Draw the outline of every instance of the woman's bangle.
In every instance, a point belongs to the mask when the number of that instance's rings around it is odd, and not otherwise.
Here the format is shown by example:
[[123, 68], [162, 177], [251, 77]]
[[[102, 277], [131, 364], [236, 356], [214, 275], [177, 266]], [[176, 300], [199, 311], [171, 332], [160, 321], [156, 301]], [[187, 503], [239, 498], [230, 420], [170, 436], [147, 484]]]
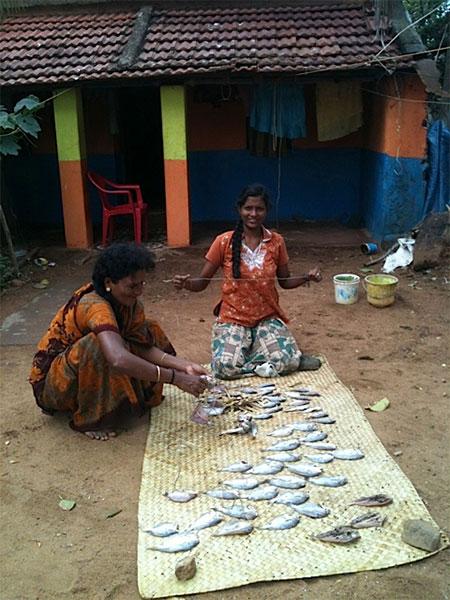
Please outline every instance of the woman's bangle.
[[157, 373], [157, 378], [156, 382], [159, 383], [161, 378], [161, 370], [159, 366], [155, 364]]
[[175, 375], [175, 371], [172, 367], [172, 375], [169, 383], [172, 384], [174, 383]]
[[167, 354], [165, 351], [160, 359], [160, 362], [163, 367], [163, 362], [165, 358], [167, 355]]

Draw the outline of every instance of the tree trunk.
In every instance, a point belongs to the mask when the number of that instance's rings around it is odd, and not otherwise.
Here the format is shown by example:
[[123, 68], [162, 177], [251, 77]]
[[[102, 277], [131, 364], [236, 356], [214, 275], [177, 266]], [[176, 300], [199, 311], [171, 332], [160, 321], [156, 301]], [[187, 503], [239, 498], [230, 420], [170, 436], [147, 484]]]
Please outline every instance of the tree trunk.
[[9, 253], [13, 270], [13, 274], [17, 277], [19, 273], [17, 258], [15, 253], [13, 244], [8, 224], [4, 213], [2, 204], [0, 202], [0, 223], [6, 239]]

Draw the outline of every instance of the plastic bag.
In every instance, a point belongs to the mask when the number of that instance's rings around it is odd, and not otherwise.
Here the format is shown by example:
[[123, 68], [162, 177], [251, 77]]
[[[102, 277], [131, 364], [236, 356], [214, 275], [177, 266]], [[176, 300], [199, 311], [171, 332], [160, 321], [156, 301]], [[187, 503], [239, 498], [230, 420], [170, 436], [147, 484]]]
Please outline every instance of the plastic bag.
[[411, 238], [398, 238], [399, 247], [397, 251], [387, 257], [382, 268], [382, 272], [387, 273], [393, 272], [396, 268], [408, 266], [413, 260], [413, 248], [415, 240]]

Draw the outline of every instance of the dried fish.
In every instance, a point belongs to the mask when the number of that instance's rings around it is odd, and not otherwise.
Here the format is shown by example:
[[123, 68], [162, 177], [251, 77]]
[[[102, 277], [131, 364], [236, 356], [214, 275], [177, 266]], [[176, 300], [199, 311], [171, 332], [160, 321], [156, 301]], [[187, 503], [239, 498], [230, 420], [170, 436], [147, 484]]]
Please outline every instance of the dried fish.
[[293, 450], [297, 449], [300, 445], [300, 441], [296, 439], [291, 440], [281, 440], [272, 445], [267, 448], [263, 449], [263, 451], [286, 451]]
[[287, 489], [297, 489], [305, 487], [306, 481], [303, 477], [284, 475], [282, 475], [275, 478], [269, 479], [269, 484], [280, 488]]
[[307, 416], [309, 417], [306, 418], [313, 420], [316, 420], [320, 418], [326, 418], [330, 415], [324, 411], [319, 411]]
[[305, 442], [304, 445], [317, 450], [329, 451], [333, 451], [336, 450], [336, 446], [334, 444], [325, 442]]
[[322, 473], [322, 468], [312, 465], [308, 463], [299, 463], [294, 465], [286, 465], [286, 468], [291, 472], [304, 477], [316, 477]]
[[268, 462], [263, 462], [255, 466], [247, 472], [250, 474], [263, 475], [272, 475], [280, 472], [284, 467], [283, 463], [278, 461], [270, 461]]
[[263, 413], [253, 413], [253, 415], [252, 415], [254, 420], [265, 420], [269, 419], [273, 417], [273, 414], [265, 412], [261, 412]]
[[288, 514], [284, 514], [274, 518], [269, 522], [265, 525], [259, 527], [259, 529], [266, 530], [284, 530], [292, 528], [298, 525], [300, 518], [294, 515]]
[[356, 460], [364, 458], [364, 454], [361, 450], [357, 449], [339, 449], [332, 452], [332, 453], [335, 458], [343, 460]]
[[301, 459], [301, 455], [290, 452], [278, 452], [278, 453], [271, 455], [266, 456], [266, 460], [281, 462], [281, 463], [288, 462], [295, 462]]
[[178, 525], [168, 522], [163, 522], [143, 531], [157, 537], [167, 537], [174, 534], [178, 533]]
[[236, 489], [243, 490], [247, 490], [252, 489], [256, 487], [263, 482], [255, 478], [235, 478], [237, 479], [227, 480], [223, 481], [223, 484]]
[[251, 469], [253, 465], [245, 461], [238, 461], [238, 462], [228, 465], [218, 470], [220, 471], [236, 473], [242, 473], [247, 471]]
[[276, 406], [268, 408], [265, 409], [265, 412], [269, 414], [274, 414], [283, 410], [283, 407], [279, 405], [276, 405]]
[[334, 460], [334, 456], [332, 454], [326, 453], [323, 453], [319, 454], [305, 455], [305, 458], [315, 463], [323, 464], [328, 463]]
[[211, 497], [224, 500], [235, 500], [240, 498], [239, 493], [234, 490], [222, 489], [219, 488], [207, 491], [206, 494]]
[[236, 521], [230, 521], [217, 530], [213, 535], [216, 536], [241, 535], [250, 534], [253, 530], [253, 525], [247, 521], [238, 520]]
[[297, 422], [292, 424], [291, 425], [293, 431], [309, 432], [316, 431], [318, 428], [316, 424], [314, 423]]
[[301, 443], [314, 442], [318, 442], [323, 440], [327, 438], [328, 436], [325, 432], [317, 431], [310, 433], [304, 437], [299, 439]]
[[253, 520], [258, 516], [256, 509], [250, 506], [246, 506], [242, 504], [236, 504], [229, 507], [214, 507], [214, 510], [231, 517], [238, 519]]
[[249, 387], [244, 387], [239, 390], [242, 394], [257, 394], [258, 392], [259, 391], [255, 388]]
[[277, 437], [286, 437], [292, 434], [293, 430], [293, 426], [289, 425], [288, 425], [276, 429], [271, 432], [270, 432], [266, 435]]
[[181, 552], [190, 550], [199, 544], [198, 534], [195, 532], [184, 532], [172, 535], [163, 540], [160, 544], [148, 547], [148, 549], [170, 553]]
[[218, 524], [223, 521], [223, 517], [213, 510], [203, 514], [194, 521], [186, 530], [186, 532], [193, 531], [198, 531], [210, 527], [214, 526]]
[[221, 415], [225, 411], [225, 407], [221, 406], [223, 407], [207, 407], [206, 406], [205, 411], [208, 416], [217, 416]]
[[315, 417], [314, 422], [322, 424], [326, 424], [330, 425], [336, 423], [336, 421], [334, 418], [330, 417], [319, 417], [321, 418], [316, 418]]
[[329, 515], [331, 511], [327, 508], [313, 502], [308, 502], [299, 506], [295, 505], [291, 507], [295, 510], [295, 511], [304, 516], [311, 518], [323, 518]]
[[306, 406], [292, 406], [285, 409], [285, 412], [288, 413], [297, 412], [301, 412], [303, 413], [306, 409], [308, 405], [304, 405]]
[[324, 532], [320, 534], [315, 535], [314, 537], [319, 540], [324, 542], [337, 543], [341, 544], [348, 543], [356, 542], [361, 537], [359, 533], [353, 529], [348, 527], [336, 527], [335, 529]]
[[316, 406], [309, 406], [305, 411], [304, 410], [305, 414], [316, 413], [322, 412], [324, 410], [320, 407]]
[[258, 406], [259, 406], [264, 409], [268, 409], [272, 408], [277, 407], [280, 405], [279, 401], [276, 401], [268, 399], [265, 399], [258, 402]]
[[183, 503], [189, 501], [198, 496], [197, 492], [190, 490], [176, 490], [162, 494], [172, 501]]
[[348, 481], [346, 477], [338, 475], [336, 476], [326, 476], [318, 477], [311, 481], [313, 484], [321, 486], [330, 487], [339, 487], [345, 485]]
[[241, 493], [241, 498], [252, 501], [270, 500], [274, 498], [278, 495], [278, 490], [273, 486], [263, 486], [250, 491], [246, 493]]
[[379, 494], [371, 496], [358, 498], [348, 505], [375, 506], [385, 506], [390, 504], [394, 501], [392, 498], [383, 494]]
[[297, 492], [286, 492], [271, 500], [272, 504], [297, 505], [299, 505], [305, 502], [309, 499], [309, 494], [305, 493]]
[[386, 520], [386, 516], [376, 512], [368, 513], [354, 518], [350, 523], [350, 527], [359, 529], [360, 528], [364, 528], [379, 527], [383, 526], [383, 525]]

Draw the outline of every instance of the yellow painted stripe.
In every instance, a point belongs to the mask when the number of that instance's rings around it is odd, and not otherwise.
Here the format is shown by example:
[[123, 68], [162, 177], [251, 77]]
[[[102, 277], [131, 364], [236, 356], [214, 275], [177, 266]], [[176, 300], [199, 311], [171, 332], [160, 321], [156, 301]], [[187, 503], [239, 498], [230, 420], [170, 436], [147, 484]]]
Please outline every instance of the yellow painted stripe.
[[162, 86], [160, 90], [164, 156], [165, 160], [186, 160], [187, 156], [186, 143], [186, 124], [185, 101], [185, 90], [183, 86]]
[[81, 91], [73, 88], [63, 91], [53, 99], [55, 121], [57, 148], [59, 161], [70, 160], [80, 160], [85, 158], [84, 123], [82, 109]]

